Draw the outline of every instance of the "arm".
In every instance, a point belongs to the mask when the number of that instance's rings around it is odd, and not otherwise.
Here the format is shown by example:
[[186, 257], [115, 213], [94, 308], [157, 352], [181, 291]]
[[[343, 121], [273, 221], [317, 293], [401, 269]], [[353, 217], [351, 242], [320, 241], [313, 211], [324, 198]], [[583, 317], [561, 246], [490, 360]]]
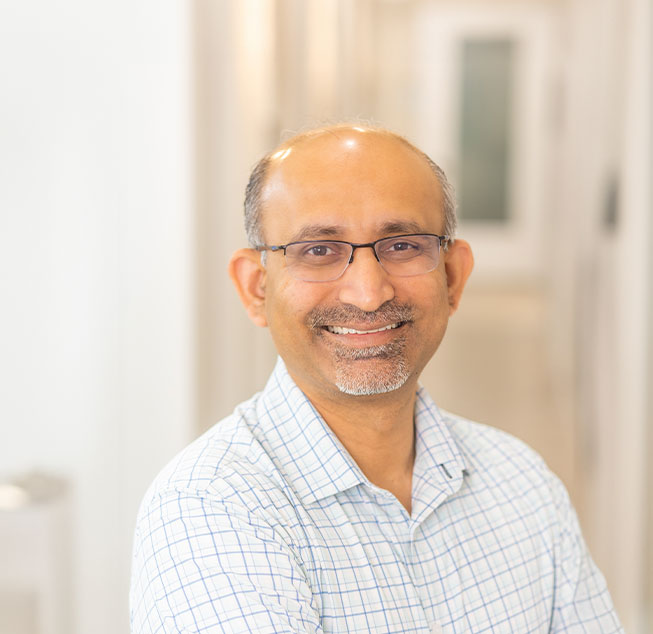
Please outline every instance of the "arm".
[[236, 502], [208, 500], [191, 492], [171, 491], [156, 497], [141, 511], [135, 539], [131, 596], [131, 612], [132, 634], [206, 634], [246, 632], [261, 633], [321, 633], [320, 618], [311, 589], [293, 552], [279, 537], [273, 528]]
[[557, 524], [560, 528], [558, 539], [555, 545], [555, 590], [553, 611], [550, 632], [555, 633], [595, 632], [601, 634], [623, 633], [603, 576], [592, 560], [583, 539], [575, 512], [571, 504], [564, 486], [555, 477], [552, 487], [557, 513]]

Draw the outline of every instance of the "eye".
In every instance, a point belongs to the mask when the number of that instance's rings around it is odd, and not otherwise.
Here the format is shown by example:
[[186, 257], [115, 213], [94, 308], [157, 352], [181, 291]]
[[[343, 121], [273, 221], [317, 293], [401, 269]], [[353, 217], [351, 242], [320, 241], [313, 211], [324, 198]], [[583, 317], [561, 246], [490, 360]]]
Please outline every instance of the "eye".
[[419, 250], [419, 245], [410, 242], [404, 241], [396, 241], [388, 244], [388, 251], [393, 252], [409, 251], [414, 250]]
[[403, 257], [416, 255], [423, 250], [423, 245], [418, 240], [402, 238], [388, 240], [387, 242], [382, 243], [381, 250], [384, 255], [391, 256], [403, 256]]
[[335, 254], [334, 250], [329, 244], [325, 243], [315, 243], [317, 244], [308, 245], [304, 248], [301, 254], [301, 257], [307, 257], [305, 258], [316, 257], [323, 257], [333, 255]]
[[379, 243], [378, 250], [378, 254], [387, 261], [402, 262], [421, 257], [428, 252], [429, 244], [425, 236], [419, 235], [413, 236], [398, 236], [389, 238]]
[[347, 253], [348, 245], [329, 241], [309, 241], [289, 244], [286, 250], [286, 256], [292, 260], [311, 266], [321, 266], [341, 261], [343, 257], [347, 257]]

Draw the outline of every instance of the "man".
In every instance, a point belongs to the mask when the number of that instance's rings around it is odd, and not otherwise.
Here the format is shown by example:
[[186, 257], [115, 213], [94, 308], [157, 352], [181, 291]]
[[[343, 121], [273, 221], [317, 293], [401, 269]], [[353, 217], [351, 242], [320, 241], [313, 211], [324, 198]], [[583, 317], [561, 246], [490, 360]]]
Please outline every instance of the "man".
[[229, 271], [252, 322], [269, 329], [281, 357], [265, 389], [187, 448], [160, 474], [143, 501], [137, 526], [131, 599], [133, 633], [302, 632], [472, 632], [622, 632], [603, 579], [589, 557], [564, 488], [532, 451], [508, 435], [440, 411], [418, 384], [418, 376], [441, 342], [449, 317], [456, 309], [474, 261], [468, 243], [454, 238], [455, 220], [451, 191], [441, 170], [413, 145], [386, 131], [356, 126], [335, 126], [300, 134], [263, 159], [253, 171], [245, 197], [246, 225], [252, 247], [235, 252]]

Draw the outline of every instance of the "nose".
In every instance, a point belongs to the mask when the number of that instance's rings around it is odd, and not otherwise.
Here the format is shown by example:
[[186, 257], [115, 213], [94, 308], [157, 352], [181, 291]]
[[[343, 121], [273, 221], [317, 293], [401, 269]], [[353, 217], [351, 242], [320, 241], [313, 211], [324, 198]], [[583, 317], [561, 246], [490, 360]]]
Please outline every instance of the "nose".
[[351, 304], [367, 312], [371, 312], [377, 309], [384, 303], [394, 298], [395, 294], [394, 288], [388, 276], [377, 259], [372, 248], [360, 248], [353, 251], [351, 262], [340, 279], [338, 296], [341, 303]]

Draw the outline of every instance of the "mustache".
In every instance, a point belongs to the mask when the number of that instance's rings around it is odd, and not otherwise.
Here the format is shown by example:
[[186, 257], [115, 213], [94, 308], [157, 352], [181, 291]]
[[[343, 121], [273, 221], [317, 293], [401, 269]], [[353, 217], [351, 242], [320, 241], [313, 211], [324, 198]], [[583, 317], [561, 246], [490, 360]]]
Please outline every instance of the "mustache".
[[329, 325], [345, 325], [353, 322], [361, 324], [375, 324], [381, 322], [403, 322], [412, 321], [414, 314], [413, 306], [390, 299], [374, 311], [364, 311], [354, 305], [346, 304], [335, 306], [318, 306], [309, 311], [306, 317], [306, 323], [310, 328], [317, 329]]

